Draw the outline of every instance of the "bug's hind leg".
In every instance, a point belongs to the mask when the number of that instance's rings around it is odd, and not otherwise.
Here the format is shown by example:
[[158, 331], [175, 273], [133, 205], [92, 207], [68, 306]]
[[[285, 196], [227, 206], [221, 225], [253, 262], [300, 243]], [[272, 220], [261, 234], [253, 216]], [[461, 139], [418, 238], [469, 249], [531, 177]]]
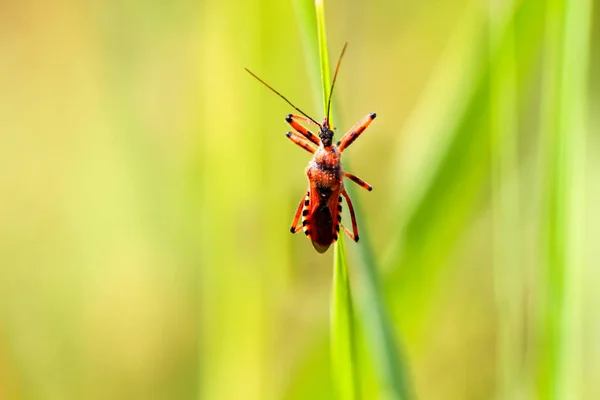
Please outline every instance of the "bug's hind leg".
[[345, 172], [344, 175], [351, 180], [363, 188], [369, 191], [372, 191], [373, 187], [361, 179], [356, 176]]
[[305, 196], [306, 197], [303, 197], [298, 207], [294, 217], [290, 231], [293, 235], [297, 232], [302, 229], [303, 225], [298, 223], [300, 219], [303, 209], [304, 208], [308, 206], [309, 198], [309, 192], [307, 192]]
[[311, 146], [307, 140], [299, 135], [292, 132], [287, 132], [286, 135], [291, 141], [299, 146], [312, 154], [316, 153], [315, 152], [315, 149]]
[[344, 135], [338, 143], [340, 153], [348, 147], [361, 135], [376, 117], [376, 113], [371, 113], [365, 117], [361, 120]]
[[346, 233], [347, 233], [350, 238], [356, 242], [358, 242], [359, 239], [358, 230], [356, 219], [353, 206], [349, 196], [345, 190], [343, 190], [342, 193], [346, 200], [351, 218], [352, 224], [353, 233], [351, 233], [345, 226], [344, 229]]
[[344, 225], [343, 228], [345, 232], [350, 238], [352, 240], [356, 242], [358, 242], [358, 236], [355, 235], [349, 230]]

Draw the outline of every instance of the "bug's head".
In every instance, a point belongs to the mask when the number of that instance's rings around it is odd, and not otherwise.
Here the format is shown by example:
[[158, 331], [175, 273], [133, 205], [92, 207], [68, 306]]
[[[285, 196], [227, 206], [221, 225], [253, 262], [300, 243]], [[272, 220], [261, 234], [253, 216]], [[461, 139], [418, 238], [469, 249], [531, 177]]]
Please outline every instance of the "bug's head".
[[326, 118], [321, 126], [319, 133], [319, 137], [324, 147], [331, 147], [334, 134], [334, 133], [331, 129], [328, 121], [327, 118]]

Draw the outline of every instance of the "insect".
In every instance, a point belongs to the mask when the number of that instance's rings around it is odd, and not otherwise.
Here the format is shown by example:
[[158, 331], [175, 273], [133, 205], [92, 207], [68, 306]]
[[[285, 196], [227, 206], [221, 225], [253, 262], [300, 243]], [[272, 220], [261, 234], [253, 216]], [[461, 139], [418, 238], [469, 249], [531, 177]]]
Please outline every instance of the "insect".
[[[286, 132], [287, 139], [314, 155], [306, 170], [309, 186], [296, 211], [290, 231], [292, 235], [302, 229], [319, 253], [324, 253], [338, 238], [341, 226], [349, 237], [357, 243], [359, 239], [358, 230], [353, 206], [350, 198], [344, 187], [344, 178], [348, 178], [366, 190], [371, 191], [373, 187], [356, 176], [344, 171], [341, 162], [341, 155], [367, 128], [376, 117], [376, 113], [370, 113], [349, 130], [337, 143], [333, 142], [334, 133], [329, 124], [331, 98], [342, 59], [348, 44], [347, 42], [343, 48], [336, 67], [327, 104], [327, 114], [320, 124], [302, 111], [281, 94], [253, 73], [246, 68], [251, 75], [284, 100], [302, 116], [290, 114], [284, 118], [296, 132]], [[352, 222], [352, 233], [345, 227], [341, 225], [342, 197], [346, 199]], [[300, 124], [311, 125], [318, 128], [318, 136], [305, 127]], [[302, 224], [298, 223], [302, 216]]]

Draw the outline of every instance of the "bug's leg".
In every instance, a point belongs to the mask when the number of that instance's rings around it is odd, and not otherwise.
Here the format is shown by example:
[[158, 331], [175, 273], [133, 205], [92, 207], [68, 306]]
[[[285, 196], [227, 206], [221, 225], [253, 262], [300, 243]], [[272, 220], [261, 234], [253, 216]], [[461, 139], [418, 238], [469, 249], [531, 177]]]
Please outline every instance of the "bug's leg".
[[290, 230], [291, 233], [294, 234], [300, 230], [303, 226], [302, 224], [298, 225], [299, 219], [300, 221], [300, 216], [304, 207], [308, 206], [309, 198], [309, 192], [307, 192], [307, 194], [302, 199], [298, 207], [293, 220], [292, 223]]
[[312, 154], [316, 153], [315, 152], [315, 149], [311, 146], [307, 140], [299, 135], [292, 132], [287, 132], [286, 135], [290, 140], [299, 146]]
[[343, 228], [345, 232], [350, 238], [356, 242], [358, 241], [358, 237], [356, 236], [351, 232], [345, 226], [344, 225]]
[[286, 120], [294, 129], [305, 137], [313, 143], [319, 145], [320, 141], [318, 137], [306, 128], [299, 124], [299, 121], [305, 123], [313, 124], [315, 123], [306, 118], [298, 116], [292, 114], [286, 115]]
[[351, 180], [363, 188], [369, 191], [372, 191], [373, 187], [361, 179], [356, 176], [345, 172], [344, 175]]
[[353, 231], [353, 234], [350, 233], [349, 230], [344, 227], [344, 229], [350, 238], [356, 242], [358, 242], [359, 238], [358, 233], [358, 229], [355, 215], [353, 206], [351, 201], [350, 198], [345, 190], [343, 190], [342, 193], [346, 200], [351, 218]]
[[375, 119], [376, 115], [375, 113], [371, 113], [365, 117], [361, 120], [344, 135], [338, 143], [339, 151], [341, 152], [351, 145], [353, 141], [357, 139], [371, 123]]
[[304, 123], [313, 125], [319, 127], [319, 125], [314, 122], [314, 121], [303, 116], [302, 116], [290, 114], [286, 117], [286, 121], [289, 118], [291, 118], [295, 120], [296, 121]]

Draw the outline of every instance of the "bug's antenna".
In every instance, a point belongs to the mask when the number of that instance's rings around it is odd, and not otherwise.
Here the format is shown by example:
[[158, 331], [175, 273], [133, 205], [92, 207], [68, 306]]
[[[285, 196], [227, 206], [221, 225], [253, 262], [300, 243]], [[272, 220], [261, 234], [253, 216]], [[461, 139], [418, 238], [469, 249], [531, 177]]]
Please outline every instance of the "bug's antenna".
[[346, 42], [339, 57], [334, 76], [329, 95], [328, 103], [327, 108], [327, 119], [329, 122], [331, 100], [335, 83], [341, 63], [343, 57], [345, 52], [348, 45], [348, 42]]
[[321, 127], [321, 124], [316, 121], [309, 116], [289, 101], [289, 100], [276, 90], [265, 82], [252, 72], [249, 69], [245, 68], [246, 71], [276, 94], [284, 100], [291, 106], [296, 110], [313, 122], [318, 126]]

